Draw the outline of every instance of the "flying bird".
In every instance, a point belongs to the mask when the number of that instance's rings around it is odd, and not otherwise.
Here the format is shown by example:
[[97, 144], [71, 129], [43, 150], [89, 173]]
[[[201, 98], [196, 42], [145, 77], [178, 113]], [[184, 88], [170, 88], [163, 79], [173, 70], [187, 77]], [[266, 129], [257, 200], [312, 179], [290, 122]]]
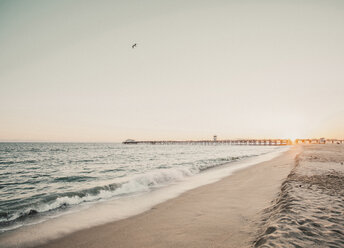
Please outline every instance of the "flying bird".
[[132, 49], [134, 49], [137, 45], [137, 43], [135, 43], [132, 45]]

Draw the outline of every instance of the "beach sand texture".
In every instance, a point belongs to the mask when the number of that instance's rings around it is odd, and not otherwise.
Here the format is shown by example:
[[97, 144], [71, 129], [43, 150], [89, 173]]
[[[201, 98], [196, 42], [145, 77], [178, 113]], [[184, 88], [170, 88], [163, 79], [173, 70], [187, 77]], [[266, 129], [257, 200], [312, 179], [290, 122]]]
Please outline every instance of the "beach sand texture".
[[261, 225], [260, 212], [269, 206], [280, 190], [280, 185], [294, 167], [295, 156], [299, 153], [301, 147], [295, 147], [290, 150], [271, 160], [234, 173], [234, 174], [218, 182], [200, 187], [189, 191], [174, 199], [165, 202], [144, 213], [122, 220], [99, 226], [79, 231], [41, 246], [46, 248], [61, 247], [136, 247], [198, 247], [251, 247], [259, 225]]
[[264, 221], [265, 225], [255, 243], [255, 247], [331, 247], [335, 248], [344, 247], [344, 145], [329, 144], [327, 145], [308, 145], [304, 146], [304, 150], [296, 159], [296, 165], [286, 180], [282, 184], [281, 191], [279, 195], [272, 206], [265, 211], [264, 216]]

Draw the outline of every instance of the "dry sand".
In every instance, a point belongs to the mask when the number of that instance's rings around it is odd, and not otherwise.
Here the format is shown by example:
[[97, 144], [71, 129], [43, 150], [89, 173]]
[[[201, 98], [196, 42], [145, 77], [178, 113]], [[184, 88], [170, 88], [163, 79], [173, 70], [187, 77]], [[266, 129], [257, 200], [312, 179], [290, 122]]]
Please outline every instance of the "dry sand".
[[165, 202], [144, 213], [122, 220], [76, 232], [64, 237], [50, 242], [42, 246], [47, 248], [60, 247], [112, 247], [136, 247], [189, 247], [208, 247], [251, 247], [261, 223], [261, 211], [269, 206], [280, 190], [281, 183], [285, 180], [294, 166], [294, 158], [300, 151], [301, 147], [295, 147], [280, 156], [268, 161], [237, 172], [221, 181], [191, 190], [171, 200]]
[[330, 144], [325, 145], [308, 145], [304, 146], [304, 151], [296, 158], [296, 165], [286, 180], [282, 184], [281, 191], [272, 206], [265, 211], [263, 228], [255, 243], [254, 247], [326, 247], [339, 248], [344, 247], [344, 145]]

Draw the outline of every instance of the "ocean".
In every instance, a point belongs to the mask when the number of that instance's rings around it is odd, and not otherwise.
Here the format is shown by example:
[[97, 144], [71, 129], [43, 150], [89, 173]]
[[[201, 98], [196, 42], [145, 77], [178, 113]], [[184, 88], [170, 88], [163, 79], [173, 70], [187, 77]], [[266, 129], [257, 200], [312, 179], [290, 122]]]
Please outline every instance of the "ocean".
[[[229, 175], [229, 167], [232, 170], [240, 165], [239, 161], [276, 153], [286, 150], [287, 147], [267, 146], [236, 146], [215, 144], [211, 145], [125, 145], [117, 143], [0, 143], [0, 233], [26, 226], [42, 222], [104, 202], [119, 201], [137, 196], [149, 195], [158, 190], [191, 181], [199, 175], [203, 175], [197, 185], [211, 183], [211, 172], [217, 170], [219, 177]], [[163, 197], [167, 199], [173, 195], [172, 191], [166, 191]], [[189, 189], [196, 186], [189, 186], [184, 189]], [[178, 190], [180, 194], [184, 190]]]

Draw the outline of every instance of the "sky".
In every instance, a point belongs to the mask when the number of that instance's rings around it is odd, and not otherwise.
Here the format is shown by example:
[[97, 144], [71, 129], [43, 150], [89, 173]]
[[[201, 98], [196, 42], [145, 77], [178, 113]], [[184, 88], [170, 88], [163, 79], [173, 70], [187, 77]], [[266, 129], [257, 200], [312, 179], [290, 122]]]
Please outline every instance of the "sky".
[[[252, 138], [344, 138], [344, 1], [290, 0], [214, 0], [210, 1], [194, 0], [156, 0], [96, 1], [37, 0], [33, 1], [0, 0], [0, 141], [119, 142], [129, 138], [140, 140], [166, 140], [210, 139], [216, 134], [221, 139]], [[137, 48], [130, 48], [136, 42]]]

